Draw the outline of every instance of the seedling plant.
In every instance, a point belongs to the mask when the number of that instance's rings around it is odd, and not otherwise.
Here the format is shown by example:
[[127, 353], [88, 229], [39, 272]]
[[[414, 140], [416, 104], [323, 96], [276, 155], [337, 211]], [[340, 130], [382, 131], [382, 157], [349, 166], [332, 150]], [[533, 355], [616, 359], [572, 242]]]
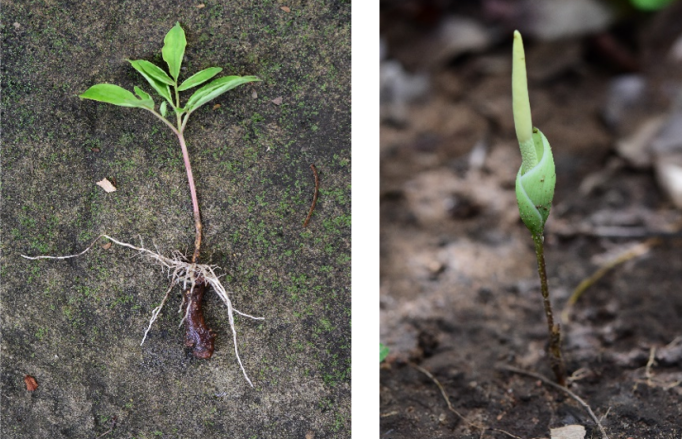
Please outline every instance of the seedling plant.
[[[200, 71], [181, 82], [179, 78], [186, 45], [185, 32], [177, 22], [165, 37], [162, 56], [168, 67], [168, 72], [146, 60], [129, 60], [132, 67], [140, 73], [162, 100], [158, 106], [150, 95], [138, 86], [133, 87], [135, 94], [119, 86], [105, 83], [94, 85], [78, 97], [125, 107], [140, 108], [151, 113], [169, 128], [177, 137], [181, 148], [191, 196], [195, 229], [194, 250], [190, 260], [177, 251], [170, 258], [149, 250], [119, 241], [107, 235], [101, 235], [96, 241], [103, 237], [119, 245], [136, 250], [161, 264], [171, 275], [171, 284], [160, 305], [153, 310], [149, 325], [142, 340], [143, 344], [153, 323], [158, 316], [173, 287], [180, 284], [184, 290], [181, 311], [185, 313], [180, 325], [184, 322], [186, 328], [185, 345], [192, 348], [194, 357], [208, 359], [213, 355], [215, 334], [208, 329], [203, 317], [201, 303], [206, 286], [210, 286], [226, 305], [233, 336], [235, 353], [246, 380], [253, 386], [239, 357], [234, 322], [234, 312], [253, 319], [263, 319], [240, 312], [232, 307], [228, 292], [223, 286], [214, 271], [216, 267], [199, 263], [202, 235], [202, 225], [198, 199], [187, 147], [184, 135], [189, 118], [200, 107], [226, 92], [240, 85], [261, 80], [254, 76], [227, 76], [212, 80], [194, 92], [183, 106], [180, 100], [180, 92], [192, 89], [209, 81], [223, 70], [218, 67], [211, 67]], [[48, 256], [26, 257], [30, 259], [62, 259], [79, 256], [93, 248], [94, 242], [80, 254], [68, 256]]]
[[550, 144], [542, 132], [532, 126], [531, 112], [528, 91], [524, 48], [521, 34], [515, 30], [513, 47], [512, 89], [514, 123], [522, 157], [522, 164], [516, 176], [516, 193], [521, 219], [530, 231], [534, 242], [543, 299], [549, 334], [549, 352], [550, 364], [557, 382], [562, 386], [566, 386], [566, 374], [561, 352], [561, 338], [559, 325], [555, 324], [550, 299], [545, 264], [543, 238], [544, 227], [550, 212], [556, 181], [556, 173]]

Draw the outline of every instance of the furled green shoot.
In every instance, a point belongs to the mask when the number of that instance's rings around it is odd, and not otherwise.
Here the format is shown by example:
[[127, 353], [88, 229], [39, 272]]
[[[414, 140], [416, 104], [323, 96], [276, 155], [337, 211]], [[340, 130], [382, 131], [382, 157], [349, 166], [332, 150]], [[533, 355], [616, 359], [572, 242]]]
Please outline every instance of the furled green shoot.
[[542, 235], [545, 223], [548, 218], [553, 197], [556, 178], [555, 168], [551, 148], [545, 136], [536, 128], [532, 128], [531, 114], [527, 84], [524, 48], [520, 32], [515, 31], [514, 36], [512, 78], [512, 89], [513, 113], [517, 137], [522, 157], [522, 164], [517, 175], [516, 184], [516, 191], [520, 214], [524, 223], [535, 237]]
[[521, 34], [515, 30], [513, 47], [512, 87], [513, 113], [516, 131], [522, 158], [522, 164], [517, 174], [516, 183], [516, 193], [520, 215], [522, 220], [531, 233], [535, 247], [544, 306], [549, 334], [549, 347], [548, 351], [551, 367], [560, 385], [566, 385], [566, 375], [560, 347], [561, 339], [559, 325], [555, 325], [552, 310], [545, 267], [543, 234], [553, 198], [556, 179], [555, 168], [550, 144], [540, 130], [532, 126], [531, 114], [527, 82], [525, 56]]

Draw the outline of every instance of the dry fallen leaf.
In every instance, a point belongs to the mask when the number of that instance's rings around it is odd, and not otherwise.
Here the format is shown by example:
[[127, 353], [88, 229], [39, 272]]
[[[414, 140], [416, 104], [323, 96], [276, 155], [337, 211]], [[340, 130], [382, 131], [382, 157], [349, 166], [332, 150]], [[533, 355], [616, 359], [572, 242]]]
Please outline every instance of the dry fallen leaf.
[[551, 439], [584, 439], [586, 434], [586, 430], [584, 426], [580, 425], [569, 425], [563, 427], [551, 429], [550, 430]]
[[27, 391], [34, 391], [38, 388], [38, 384], [35, 378], [29, 375], [25, 375], [24, 380], [26, 387]]
[[253, 99], [257, 99], [258, 95], [256, 91], [254, 89], [252, 92], [252, 97]]
[[196, 5], [196, 8], [204, 8], [205, 6], [205, 4], [201, 3], [203, 4], [200, 4]]
[[212, 109], [215, 110], [221, 107], [221, 104], [215, 104]]
[[111, 249], [112, 243], [110, 242], [108, 242], [106, 243], [101, 246], [104, 250], [108, 250], [110, 247]]
[[314, 439], [314, 432], [310, 431], [308, 431], [305, 436], [305, 439]]
[[279, 8], [285, 12], [289, 13], [290, 12], [290, 8], [286, 6], [283, 6]]
[[101, 187], [108, 193], [116, 191], [116, 188], [108, 179], [104, 178], [104, 179], [96, 183], [97, 185]]
[[271, 101], [271, 102], [275, 104], [276, 105], [281, 105], [283, 100], [281, 96]]

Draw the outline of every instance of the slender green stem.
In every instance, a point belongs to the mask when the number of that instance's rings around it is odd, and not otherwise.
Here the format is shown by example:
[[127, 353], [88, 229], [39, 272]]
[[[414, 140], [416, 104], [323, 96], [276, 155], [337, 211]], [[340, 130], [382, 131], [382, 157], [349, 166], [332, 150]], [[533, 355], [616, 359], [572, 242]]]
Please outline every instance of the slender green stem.
[[188, 111], [185, 115], [185, 116], [182, 122], [180, 130], [182, 132], [184, 132], [184, 130], [190, 115], [192, 112], [193, 111]]
[[554, 323], [553, 314], [550, 299], [545, 264], [543, 239], [542, 235], [532, 234], [535, 246], [536, 256], [538, 264], [538, 271], [541, 283], [541, 290], [550, 338], [548, 350], [551, 367], [555, 375], [558, 384], [565, 387], [566, 385], [566, 373], [564, 364], [561, 353], [561, 338], [559, 325]]

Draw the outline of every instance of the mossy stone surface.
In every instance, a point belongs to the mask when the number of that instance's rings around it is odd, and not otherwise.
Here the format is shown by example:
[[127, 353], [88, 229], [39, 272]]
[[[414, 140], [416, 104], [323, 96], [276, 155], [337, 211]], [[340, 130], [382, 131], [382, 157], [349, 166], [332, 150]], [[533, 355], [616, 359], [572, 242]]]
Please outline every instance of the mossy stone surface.
[[[2, 409], [0, 432], [3, 439], [100, 437], [143, 438], [350, 438], [350, 1], [287, 2], [270, 1], [198, 2], [142, 0], [131, 2], [9, 1], [2, 7], [2, 106], [1, 355]], [[205, 226], [201, 262], [217, 265], [237, 310], [266, 318], [263, 322], [236, 317], [240, 355], [255, 388], [245, 382], [236, 360], [225, 306], [209, 291], [204, 302], [208, 325], [217, 333], [216, 352], [209, 361], [193, 359], [183, 345], [184, 329], [179, 328], [180, 290], [174, 291], [143, 346], [139, 346], [151, 314], [168, 288], [168, 277], [157, 265], [122, 247], [96, 248], [84, 256], [64, 261], [28, 261], [19, 255], [77, 254], [101, 233], [169, 255], [173, 251], [190, 252], [195, 238], [191, 202], [179, 144], [171, 131], [145, 111], [78, 99], [77, 95], [95, 83], [114, 83], [132, 91], [134, 84], [153, 92], [126, 59], [145, 59], [165, 68], [161, 55], [164, 35], [179, 20], [188, 39], [181, 79], [210, 66], [223, 67], [222, 75], [256, 75], [264, 81], [230, 91], [193, 113], [185, 131]], [[320, 197], [309, 227], [303, 228], [315, 187], [310, 163], [320, 172]], [[109, 195], [94, 183], [106, 177], [119, 189]], [[39, 386], [35, 392], [27, 392], [23, 375], [35, 376]]]

